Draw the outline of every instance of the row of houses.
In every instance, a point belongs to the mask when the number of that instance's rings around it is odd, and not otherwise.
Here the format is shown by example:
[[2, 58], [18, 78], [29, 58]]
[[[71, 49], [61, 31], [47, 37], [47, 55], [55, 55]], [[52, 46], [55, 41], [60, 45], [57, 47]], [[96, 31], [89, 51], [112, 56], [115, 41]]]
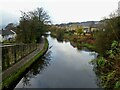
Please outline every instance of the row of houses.
[[84, 32], [87, 33], [89, 33], [97, 30], [100, 23], [99, 21], [89, 21], [85, 22], [77, 22], [73, 23], [61, 24], [56, 24], [55, 26], [59, 28], [60, 28], [70, 31], [74, 30], [74, 31], [78, 29], [76, 28], [82, 27]]
[[7, 40], [11, 41], [9, 40], [14, 40], [16, 36], [16, 32], [12, 30], [0, 30], [0, 42], [2, 42]]
[[[84, 32], [87, 33], [93, 32], [97, 30], [100, 23], [99, 21], [89, 21], [85, 22], [77, 22], [69, 23], [63, 24], [65, 23], [61, 24], [56, 24], [55, 27], [64, 29], [68, 31], [73, 31], [74, 29], [74, 31], [78, 29], [80, 27], [82, 27]], [[2, 42], [6, 40], [11, 40], [15, 39], [16, 35], [16, 32], [13, 30], [11, 29], [15, 26], [11, 23], [9, 24], [5, 27], [5, 30], [0, 30], [0, 42]]]

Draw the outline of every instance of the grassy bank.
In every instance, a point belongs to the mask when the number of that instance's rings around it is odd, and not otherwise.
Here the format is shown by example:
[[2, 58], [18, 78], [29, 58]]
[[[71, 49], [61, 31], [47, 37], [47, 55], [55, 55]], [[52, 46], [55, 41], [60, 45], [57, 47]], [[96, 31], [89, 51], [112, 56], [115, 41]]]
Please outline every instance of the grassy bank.
[[48, 49], [49, 44], [48, 43], [47, 39], [46, 38], [44, 48], [40, 51], [42, 52], [40, 52], [32, 59], [22, 67], [20, 69], [13, 73], [3, 80], [2, 84], [2, 88], [3, 90], [6, 89], [14, 89], [14, 88], [21, 78], [27, 73], [30, 68], [35, 62], [37, 60], [45, 54]]

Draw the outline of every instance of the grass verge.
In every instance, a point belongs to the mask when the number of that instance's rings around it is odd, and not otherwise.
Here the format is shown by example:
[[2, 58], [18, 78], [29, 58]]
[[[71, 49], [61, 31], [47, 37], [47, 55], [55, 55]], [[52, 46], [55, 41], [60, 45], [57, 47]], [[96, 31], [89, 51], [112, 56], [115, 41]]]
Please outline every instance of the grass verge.
[[48, 49], [49, 44], [47, 39], [45, 39], [45, 43], [44, 48], [40, 51], [42, 52], [40, 52], [32, 59], [27, 63], [20, 68], [15, 72], [11, 74], [6, 78], [2, 81], [2, 87], [1, 85], [2, 89], [3, 90], [10, 89], [8, 90], [13, 89], [14, 89], [14, 88], [16, 85], [20, 80], [28, 71], [30, 68], [35, 62], [37, 60], [45, 54]]

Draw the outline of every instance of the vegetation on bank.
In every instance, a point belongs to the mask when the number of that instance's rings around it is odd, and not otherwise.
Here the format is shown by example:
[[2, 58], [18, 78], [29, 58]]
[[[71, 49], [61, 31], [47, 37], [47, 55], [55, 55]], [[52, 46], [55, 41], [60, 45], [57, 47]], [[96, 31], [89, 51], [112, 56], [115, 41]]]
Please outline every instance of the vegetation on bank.
[[[77, 32], [73, 31], [67, 31], [63, 29], [57, 29], [59, 30], [55, 30], [51, 31], [51, 36], [56, 37], [58, 41], [64, 41], [62, 40], [69, 41], [70, 41], [72, 46], [74, 47], [78, 47], [76, 48], [81, 49], [82, 47], [86, 47], [91, 50], [95, 50], [95, 41], [92, 35], [91, 34], [87, 35], [84, 34], [80, 32], [76, 31]], [[77, 34], [74, 34], [75, 33]]]
[[95, 34], [95, 48], [98, 53], [99, 53], [99, 57], [96, 59], [92, 61], [96, 62], [93, 64], [97, 64], [95, 66], [95, 70], [97, 74], [100, 78], [100, 82], [102, 87], [107, 88], [113, 89], [116, 88], [120, 88], [120, 17], [118, 16], [113, 16], [109, 19], [105, 19], [104, 21], [104, 25], [100, 26], [101, 30]]
[[23, 66], [18, 70], [10, 75], [8, 77], [3, 80], [2, 85], [2, 89], [13, 89], [19, 81], [25, 74], [26, 73], [27, 73], [30, 68], [35, 62], [37, 60], [44, 55], [48, 48], [49, 44], [47, 40], [47, 38], [45, 41], [44, 48], [31, 60]]
[[112, 88], [110, 89], [116, 88], [120, 88], [120, 43], [116, 42], [118, 41], [113, 41], [113, 43], [111, 45], [111, 49], [106, 52], [107, 57], [106, 55], [106, 57], [99, 56], [97, 59], [93, 60], [92, 59], [92, 63], [96, 66], [93, 67], [96, 69], [94, 69], [96, 73], [99, 77], [100, 79], [100, 83], [103, 88]]
[[70, 41], [70, 42], [73, 47], [77, 47], [79, 49], [83, 48], [81, 47], [86, 47], [91, 50], [93, 50], [99, 53], [99, 57], [91, 62], [94, 62], [94, 69], [96, 73], [100, 78], [100, 82], [102, 87], [107, 88], [112, 88], [110, 89], [116, 88], [120, 88], [120, 16], [116, 16], [116, 14], [112, 14], [110, 18], [106, 19], [100, 21], [99, 31], [97, 31], [87, 35], [88, 34], [83, 34], [83, 32], [79, 29], [75, 31], [68, 31], [63, 29], [57, 28], [51, 29], [54, 29], [49, 31], [51, 31], [51, 35], [57, 38], [57, 40], [64, 41], [62, 40], [68, 41], [66, 40]]

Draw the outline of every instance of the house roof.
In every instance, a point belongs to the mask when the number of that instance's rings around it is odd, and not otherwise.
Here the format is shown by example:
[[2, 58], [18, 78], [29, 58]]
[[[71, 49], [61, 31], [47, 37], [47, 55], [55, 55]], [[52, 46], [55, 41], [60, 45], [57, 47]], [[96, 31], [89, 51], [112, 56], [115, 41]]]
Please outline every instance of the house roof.
[[10, 30], [0, 30], [0, 34], [2, 34], [2, 36], [14, 34], [15, 33]]
[[61, 27], [65, 26], [69, 26], [73, 25], [80, 26], [90, 26], [97, 27], [98, 24], [99, 26], [99, 21], [88, 21], [84, 22], [72, 22], [68, 23], [56, 24], [56, 26], [63, 26]]

